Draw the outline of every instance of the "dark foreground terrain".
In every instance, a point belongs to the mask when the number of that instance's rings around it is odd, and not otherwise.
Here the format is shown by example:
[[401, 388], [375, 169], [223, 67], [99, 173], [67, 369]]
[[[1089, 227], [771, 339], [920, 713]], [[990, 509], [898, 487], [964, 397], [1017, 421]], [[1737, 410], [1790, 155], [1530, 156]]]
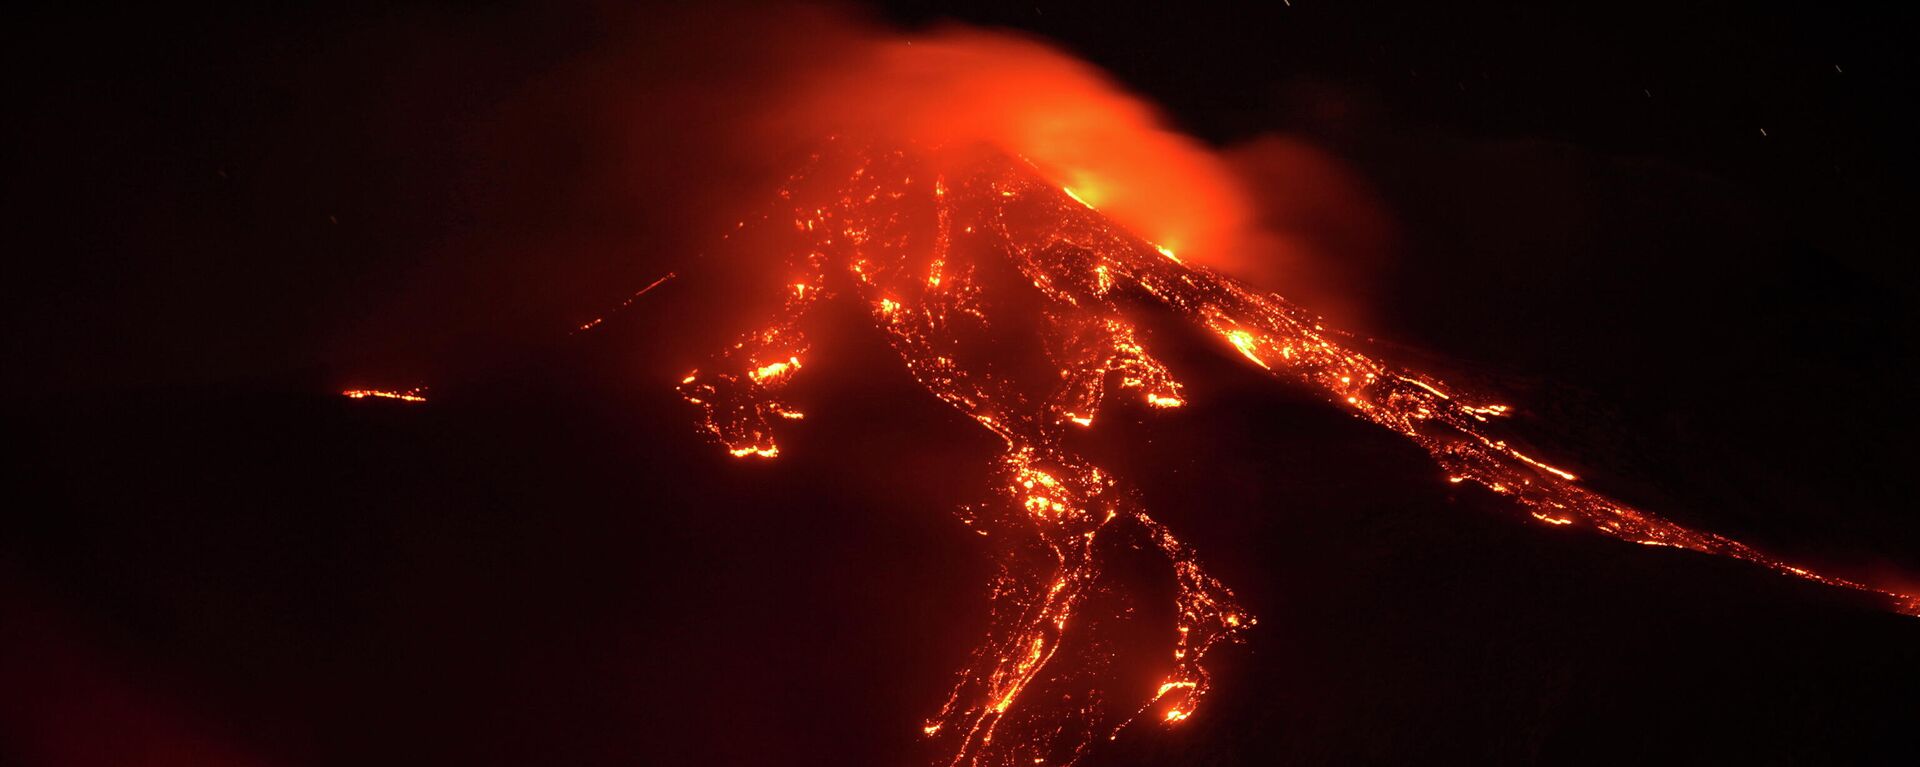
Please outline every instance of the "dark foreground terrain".
[[[13, 510], [0, 555], [8, 619], [0, 668], [11, 681], [0, 728], [12, 764], [672, 764], [915, 763], [917, 729], [984, 623], [985, 552], [949, 512], [977, 495], [991, 443], [908, 381], [876, 337], [817, 353], [802, 392], [811, 415], [774, 462], [732, 460], [701, 440], [663, 375], [620, 366], [635, 339], [615, 334], [586, 340], [483, 383], [435, 391], [427, 404], [356, 401], [288, 383], [180, 388], [14, 404], [7, 431], [32, 450], [8, 480]], [[1247, 374], [1221, 353], [1185, 354], [1194, 405], [1173, 415], [1122, 412], [1095, 431], [1090, 451], [1140, 486], [1159, 517], [1187, 536], [1261, 620], [1246, 644], [1220, 651], [1218, 695], [1182, 727], [1132, 729], [1089, 764], [1618, 763], [1873, 763], [1910, 749], [1920, 671], [1920, 621], [1883, 612], [1849, 595], [1701, 555], [1638, 546], [1536, 524], [1492, 497], [1453, 490], [1412, 446]]]

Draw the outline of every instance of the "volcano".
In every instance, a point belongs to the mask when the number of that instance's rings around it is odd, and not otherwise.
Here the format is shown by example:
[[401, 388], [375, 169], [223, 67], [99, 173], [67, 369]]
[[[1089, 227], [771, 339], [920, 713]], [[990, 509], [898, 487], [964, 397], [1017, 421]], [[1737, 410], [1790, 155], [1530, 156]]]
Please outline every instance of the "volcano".
[[[782, 425], [807, 417], [781, 393], [808, 365], [811, 345], [801, 325], [822, 301], [858, 303], [923, 389], [1002, 441], [986, 500], [961, 509], [962, 521], [995, 544], [991, 624], [943, 707], [922, 728], [959, 765], [1070, 764], [1139, 718], [1175, 725], [1189, 718], [1212, 685], [1204, 660], [1217, 645], [1238, 639], [1257, 622], [1173, 530], [1154, 520], [1127, 481], [1088, 457], [1079, 444], [1111, 408], [1168, 409], [1186, 406], [1189, 397], [1167, 364], [1141, 340], [1141, 317], [1186, 324], [1269, 375], [1419, 446], [1453, 483], [1478, 485], [1544, 525], [1584, 529], [1638, 544], [1728, 557], [1822, 584], [1870, 593], [1897, 612], [1920, 615], [1920, 599], [1796, 567], [1722, 535], [1691, 529], [1582, 487], [1576, 474], [1522, 451], [1495, 423], [1513, 410], [1363, 351], [1364, 341], [1341, 333], [1278, 294], [1261, 292], [1127, 232], [1031, 163], [989, 148], [897, 148], [836, 138], [778, 191], [779, 202], [740, 238], [781, 253], [779, 306], [756, 310], [769, 318], [678, 384], [714, 441], [735, 459], [776, 459]], [[1137, 624], [1148, 590], [1132, 589], [1145, 550], [1172, 581], [1169, 625], [1160, 630]], [[1163, 655], [1152, 661], [1156, 633]]]
[[1887, 591], [1920, 594], [1920, 518], [1912, 515], [1914, 286], [1909, 111], [1911, 43], [1878, 9], [1510, 4], [868, 4], [840, 10], [765, 4], [400, 3], [94, 10], [51, 6], [21, 23], [9, 250], [21, 255], [8, 331], [6, 516], [0, 556], [0, 765], [568, 766], [1068, 763], [1084, 767], [1407, 764], [1899, 764], [1913, 762], [1920, 626]]
[[[224, 763], [522, 765], [1068, 762], [1090, 765], [1753, 762], [1868, 763], [1910, 746], [1910, 695], [1920, 682], [1915, 624], [1888, 594], [1799, 577], [1790, 564], [1702, 529], [1754, 529], [1625, 481], [1610, 452], [1563, 436], [1620, 428], [1591, 413], [1475, 394], [1498, 388], [1439, 359], [1337, 331], [1297, 306], [1170, 254], [1114, 224], [1030, 162], [995, 151], [876, 146], [839, 139], [763, 198], [707, 258], [659, 264], [620, 313], [558, 326], [541, 354], [425, 381], [306, 376], [18, 399], [7, 413], [10, 432], [34, 449], [13, 475], [23, 509], [3, 544], [10, 572], [0, 673], [20, 700], [0, 741], [25, 744], [26, 764], [119, 764], [99, 744], [177, 756], [207, 744], [265, 756]], [[1686, 468], [1706, 475], [1739, 467], [1726, 459]]]

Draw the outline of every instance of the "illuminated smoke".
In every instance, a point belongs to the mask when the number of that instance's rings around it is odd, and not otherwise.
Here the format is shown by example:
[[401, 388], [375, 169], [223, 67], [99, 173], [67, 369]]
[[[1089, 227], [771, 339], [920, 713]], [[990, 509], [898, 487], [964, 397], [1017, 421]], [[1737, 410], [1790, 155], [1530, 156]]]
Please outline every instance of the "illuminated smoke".
[[1334, 156], [1302, 140], [1271, 133], [1227, 148], [1220, 154], [1246, 190], [1255, 217], [1234, 241], [1233, 251], [1201, 261], [1251, 283], [1280, 290], [1291, 299], [1352, 327], [1367, 322], [1371, 300], [1396, 247], [1395, 225], [1369, 185]]
[[759, 101], [740, 110], [738, 133], [725, 139], [728, 149], [764, 157], [804, 155], [824, 135], [846, 135], [932, 147], [995, 146], [1029, 163], [1071, 198], [1100, 211], [1114, 223], [1193, 262], [1224, 270], [1347, 318], [1365, 316], [1360, 298], [1394, 246], [1391, 221], [1367, 185], [1336, 157], [1296, 138], [1270, 133], [1219, 150], [1173, 129], [1155, 107], [1088, 63], [1044, 41], [1014, 32], [948, 24], [923, 33], [905, 34], [830, 14], [790, 18], [799, 32], [749, 32], [761, 68], [784, 72], [776, 81], [745, 89]]
[[1023, 158], [1075, 198], [1098, 209], [1127, 229], [1208, 264], [1233, 259], [1256, 220], [1236, 172], [1220, 155], [1195, 140], [1168, 129], [1154, 109], [1091, 66], [1042, 42], [1009, 33], [950, 26], [923, 35], [903, 36], [875, 31], [854, 33], [838, 63], [809, 66], [769, 114], [763, 128], [807, 144], [824, 135], [848, 133], [936, 146], [994, 145]]

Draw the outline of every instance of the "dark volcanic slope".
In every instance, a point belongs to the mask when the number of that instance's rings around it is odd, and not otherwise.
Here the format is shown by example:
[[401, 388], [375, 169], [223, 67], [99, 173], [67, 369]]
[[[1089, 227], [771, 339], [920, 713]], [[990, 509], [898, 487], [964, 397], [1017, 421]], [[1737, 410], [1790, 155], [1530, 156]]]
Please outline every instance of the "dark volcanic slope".
[[[5, 736], [24, 764], [74, 763], [81, 733], [117, 732], [162, 754], [211, 749], [256, 764], [791, 763], [826, 754], [847, 765], [917, 761], [917, 725], [983, 625], [986, 562], [949, 510], [970, 497], [993, 445], [897, 371], [880, 339], [854, 331], [861, 318], [830, 313], [824, 332], [846, 334], [820, 353], [804, 391], [810, 417], [772, 464], [733, 461], [704, 445], [663, 381], [633, 369], [661, 350], [616, 335], [586, 340], [478, 383], [444, 386], [426, 406], [349, 401], [292, 383], [144, 392], [103, 400], [14, 403], [8, 430], [33, 453], [10, 480], [19, 510], [0, 551], [8, 570], [7, 671], [38, 705], [5, 721], [61, 724]], [[1184, 413], [1112, 418], [1091, 437], [1145, 493], [1162, 518], [1183, 531], [1262, 619], [1247, 645], [1222, 651], [1216, 697], [1180, 729], [1133, 729], [1089, 764], [1181, 764], [1708, 761], [1863, 763], [1904, 749], [1920, 672], [1920, 622], [1850, 604], [1844, 595], [1735, 562], [1524, 525], [1494, 497], [1451, 493], [1418, 449], [1202, 351], [1173, 360], [1194, 394]], [[638, 315], [641, 326], [674, 309], [671, 299]]]

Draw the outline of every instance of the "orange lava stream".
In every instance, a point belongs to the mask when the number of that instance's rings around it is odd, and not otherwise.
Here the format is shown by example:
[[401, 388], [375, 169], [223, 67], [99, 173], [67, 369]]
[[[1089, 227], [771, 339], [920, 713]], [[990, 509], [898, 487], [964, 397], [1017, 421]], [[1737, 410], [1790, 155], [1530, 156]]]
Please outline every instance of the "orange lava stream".
[[[989, 152], [960, 161], [928, 151], [879, 151], [836, 141], [780, 191], [781, 205], [761, 220], [788, 233], [784, 302], [766, 325], [743, 336], [706, 368], [684, 375], [678, 391], [702, 411], [705, 427], [730, 454], [743, 458], [776, 457], [775, 423], [804, 417], [780, 393], [803, 368], [810, 347], [799, 323], [819, 301], [844, 297], [863, 303], [915, 379], [934, 395], [1003, 440], [989, 502], [964, 508], [961, 519], [997, 546], [991, 625], [946, 701], [922, 732], [946, 748], [951, 765], [1069, 764], [1143, 715], [1170, 724], [1187, 720], [1210, 687], [1202, 658], [1255, 623], [1226, 587], [1203, 570], [1191, 549], [1147, 514], [1133, 490], [1065, 445], [1068, 433], [1092, 426], [1104, 408], [1127, 400], [1152, 408], [1180, 407], [1186, 396], [1166, 366], [1142, 345], [1122, 305], [1144, 300], [1187, 318], [1270, 375], [1322, 391], [1333, 404], [1423, 446], [1454, 483], [1471, 482], [1510, 498], [1533, 517], [1551, 525], [1584, 527], [1625, 540], [1733, 557], [1816, 582], [1879, 593], [1908, 614], [1920, 614], [1920, 600], [1790, 566], [1723, 536], [1692, 530], [1586, 490], [1572, 473], [1529, 456], [1487, 433], [1486, 423], [1507, 413], [1507, 406], [1475, 401], [1442, 383], [1349, 349], [1313, 315], [1129, 234], [1025, 163]], [[1175, 617], [1162, 680], [1145, 689], [1106, 689], [1116, 678], [1100, 632], [1132, 610], [1115, 607], [1109, 564], [1114, 543], [1157, 552], [1173, 573]], [[1044, 356], [1058, 375], [1039, 382], [996, 354], [1021, 332], [1001, 330], [1008, 297], [985, 276], [989, 258], [1003, 258], [1031, 286]]]

